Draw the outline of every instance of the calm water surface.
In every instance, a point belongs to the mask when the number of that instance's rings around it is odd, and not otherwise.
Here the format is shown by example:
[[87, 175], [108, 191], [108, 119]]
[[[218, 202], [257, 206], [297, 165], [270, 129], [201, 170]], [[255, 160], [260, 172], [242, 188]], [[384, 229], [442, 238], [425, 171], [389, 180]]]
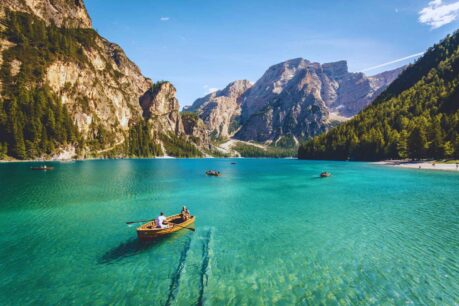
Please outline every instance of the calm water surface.
[[[372, 304], [421, 304], [458, 305], [459, 299], [459, 174], [396, 169], [362, 163], [256, 159], [241, 159], [233, 166], [228, 159], [191, 159], [187, 160], [132, 160], [55, 163], [56, 170], [48, 172], [30, 171], [28, 163], [0, 164], [0, 305], [112, 304], [153, 305], [263, 305]], [[196, 232], [185, 230], [153, 244], [143, 244], [137, 241], [135, 227], [128, 227], [124, 222], [154, 217], [160, 211], [170, 214], [177, 213], [183, 203], [197, 216]], [[216, 178], [203, 175], [206, 169], [219, 169], [224, 176]], [[324, 170], [334, 173], [329, 179], [318, 179], [317, 175]]]

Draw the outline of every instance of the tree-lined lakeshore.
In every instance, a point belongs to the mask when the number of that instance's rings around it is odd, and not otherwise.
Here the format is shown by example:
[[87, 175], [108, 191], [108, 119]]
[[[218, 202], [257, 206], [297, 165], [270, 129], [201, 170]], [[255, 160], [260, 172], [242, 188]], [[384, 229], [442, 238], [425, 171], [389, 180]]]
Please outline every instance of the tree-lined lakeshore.
[[431, 158], [436, 159], [444, 159], [459, 158], [459, 32], [457, 31], [431, 48], [414, 64], [410, 66], [377, 98], [375, 102], [352, 119], [326, 133], [316, 137], [300, 146], [298, 156], [302, 159], [363, 160], [369, 161], [389, 159], [403, 159], [408, 158], [416, 160]]

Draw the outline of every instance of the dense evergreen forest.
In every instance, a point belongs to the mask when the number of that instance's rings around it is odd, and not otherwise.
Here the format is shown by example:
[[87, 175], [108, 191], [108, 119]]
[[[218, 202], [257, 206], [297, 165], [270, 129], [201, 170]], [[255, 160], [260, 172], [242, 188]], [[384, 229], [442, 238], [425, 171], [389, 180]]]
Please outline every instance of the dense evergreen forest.
[[267, 146], [266, 149], [242, 143], [237, 143], [232, 149], [236, 150], [242, 157], [249, 157], [272, 158], [280, 158], [295, 157], [297, 152], [296, 148], [290, 148], [290, 149], [272, 146]]
[[327, 133], [317, 136], [300, 146], [298, 153], [299, 158], [304, 159], [361, 160], [403, 159], [407, 158], [414, 159], [435, 158], [433, 159], [459, 158], [459, 32], [457, 31], [438, 44], [429, 49], [417, 62], [410, 66], [378, 97], [374, 103], [349, 121], [331, 130]]
[[[85, 29], [71, 29], [59, 28], [53, 25], [49, 26], [37, 18], [28, 14], [7, 11], [3, 24], [5, 30], [0, 34], [3, 38], [13, 43], [12, 47], [3, 52], [3, 64], [0, 70], [0, 76], [2, 84], [2, 97], [0, 101], [0, 159], [7, 155], [20, 159], [35, 158], [45, 154], [51, 154], [56, 147], [68, 144], [78, 145], [82, 140], [66, 108], [62, 106], [60, 99], [42, 82], [48, 64], [56, 59], [84, 61], [83, 46], [93, 45], [96, 34], [93, 30]], [[20, 69], [13, 75], [14, 68], [13, 64], [16, 59], [20, 59]]]
[[[1, 86], [0, 103], [0, 159], [11, 157], [18, 159], [34, 159], [52, 155], [57, 149], [69, 144], [76, 147], [78, 155], [84, 149], [88, 149], [85, 157], [113, 157], [117, 156], [152, 157], [164, 154], [158, 140], [162, 140], [169, 155], [181, 157], [202, 156], [201, 152], [187, 140], [173, 136], [151, 134], [150, 124], [139, 118], [134, 122], [130, 122], [130, 127], [126, 135], [127, 141], [121, 145], [114, 144], [115, 136], [95, 121], [91, 126], [91, 131], [85, 140], [80, 134], [66, 107], [62, 105], [61, 99], [43, 82], [48, 65], [57, 60], [77, 63], [81, 66], [89, 62], [83, 49], [100, 48], [96, 42], [98, 35], [93, 29], [81, 29], [61, 28], [52, 24], [48, 25], [42, 20], [32, 15], [19, 12], [6, 11], [6, 16], [0, 22], [0, 38], [12, 43], [11, 47], [3, 51], [3, 63], [0, 68], [0, 82]], [[158, 87], [161, 82], [152, 85]]]

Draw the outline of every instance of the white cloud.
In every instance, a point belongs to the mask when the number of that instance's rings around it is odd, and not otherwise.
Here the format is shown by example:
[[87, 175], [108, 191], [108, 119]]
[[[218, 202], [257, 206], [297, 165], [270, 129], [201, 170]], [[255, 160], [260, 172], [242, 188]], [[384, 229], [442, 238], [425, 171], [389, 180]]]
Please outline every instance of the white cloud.
[[372, 70], [385, 67], [393, 64], [405, 61], [412, 58], [418, 57], [424, 54], [424, 52], [420, 52], [420, 53], [413, 54], [405, 57], [394, 60], [378, 65], [364, 69], [361, 71], [364, 72], [370, 71]]
[[203, 85], [203, 89], [204, 89], [206, 94], [209, 94], [215, 92], [219, 90], [218, 88], [210, 87], [208, 86], [210, 85], [205, 84], [207, 85]]
[[169, 21], [170, 19], [170, 17], [160, 17], [160, 21]]
[[442, 0], [433, 0], [428, 3], [428, 6], [422, 9], [419, 13], [419, 22], [429, 25], [433, 29], [439, 28], [454, 21], [457, 17], [459, 13], [459, 0], [448, 4], [444, 4]]

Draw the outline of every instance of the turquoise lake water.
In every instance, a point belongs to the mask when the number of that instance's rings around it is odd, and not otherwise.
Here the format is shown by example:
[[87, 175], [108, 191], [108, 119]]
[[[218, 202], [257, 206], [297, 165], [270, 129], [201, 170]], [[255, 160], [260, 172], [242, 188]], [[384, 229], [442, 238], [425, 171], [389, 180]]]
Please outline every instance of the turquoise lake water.
[[[114, 304], [145, 305], [284, 305], [415, 304], [458, 305], [459, 298], [459, 173], [453, 173], [399, 169], [363, 163], [259, 159], [203, 159], [161, 160], [145, 160], [89, 161], [69, 163], [53, 163], [55, 170], [47, 172], [30, 171], [30, 163], [0, 164], [0, 305]], [[161, 211], [171, 215], [178, 212], [184, 203], [197, 218], [195, 232], [184, 230], [156, 243], [140, 243], [136, 238], [135, 226], [129, 227], [124, 222], [152, 218]], [[223, 177], [205, 177], [204, 170], [219, 169]], [[324, 179], [317, 178], [321, 171], [330, 171], [334, 176]]]

